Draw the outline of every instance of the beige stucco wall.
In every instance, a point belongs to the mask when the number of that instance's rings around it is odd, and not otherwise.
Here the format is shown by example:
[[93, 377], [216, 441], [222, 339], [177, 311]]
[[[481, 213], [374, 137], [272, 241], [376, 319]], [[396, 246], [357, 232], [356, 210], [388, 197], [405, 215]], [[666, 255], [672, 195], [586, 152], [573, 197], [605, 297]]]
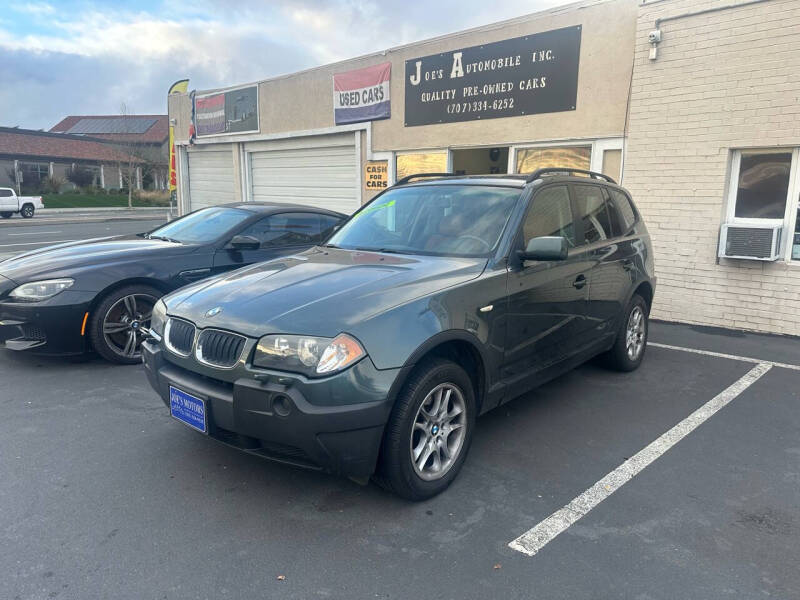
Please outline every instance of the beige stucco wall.
[[632, 193], [648, 225], [655, 247], [658, 284], [653, 316], [668, 320], [800, 335], [800, 264], [770, 263], [717, 259], [718, 233], [725, 216], [731, 149], [800, 145], [800, 36], [800, 3], [795, 0], [779, 0], [663, 22], [658, 60], [650, 61], [647, 33], [653, 29], [655, 19], [720, 6], [739, 4], [744, 0], [664, 0], [643, 4], [638, 17], [635, 64], [623, 183]]
[[[391, 99], [392, 119], [373, 122], [372, 151], [495, 144], [559, 139], [621, 136], [623, 131], [630, 77], [636, 13], [636, 0], [589, 1], [410, 45], [376, 54], [264, 81], [259, 84], [260, 129], [262, 134], [320, 129], [334, 127], [332, 74], [388, 61], [392, 62]], [[577, 107], [575, 111], [405, 128], [404, 119], [405, 60], [575, 25], [582, 25], [582, 33]], [[189, 96], [180, 95], [169, 98], [169, 116], [178, 120], [176, 139], [187, 140], [190, 111]]]

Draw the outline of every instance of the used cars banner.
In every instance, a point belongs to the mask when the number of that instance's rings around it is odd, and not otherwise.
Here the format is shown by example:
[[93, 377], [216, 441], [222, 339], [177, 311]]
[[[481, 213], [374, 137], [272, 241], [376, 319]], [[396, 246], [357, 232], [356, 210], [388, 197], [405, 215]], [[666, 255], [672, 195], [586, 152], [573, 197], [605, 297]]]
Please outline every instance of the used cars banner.
[[409, 60], [405, 64], [405, 126], [412, 126], [575, 110], [581, 37], [581, 25]]
[[391, 63], [385, 63], [347, 72], [334, 74], [333, 79], [334, 107], [334, 116], [336, 125], [391, 118], [390, 93]]

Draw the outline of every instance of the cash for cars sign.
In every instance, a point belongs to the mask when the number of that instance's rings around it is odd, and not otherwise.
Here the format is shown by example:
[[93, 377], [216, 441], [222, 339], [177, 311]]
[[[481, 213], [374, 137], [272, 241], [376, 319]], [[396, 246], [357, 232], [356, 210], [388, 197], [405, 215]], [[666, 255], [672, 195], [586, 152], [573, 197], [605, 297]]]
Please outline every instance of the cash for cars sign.
[[365, 189], [369, 191], [380, 191], [388, 187], [388, 161], [369, 161], [365, 163], [364, 182]]
[[391, 62], [381, 64], [333, 75], [334, 111], [336, 125], [391, 118], [390, 95]]
[[575, 110], [581, 37], [581, 26], [575, 26], [405, 61], [405, 126], [412, 126]]

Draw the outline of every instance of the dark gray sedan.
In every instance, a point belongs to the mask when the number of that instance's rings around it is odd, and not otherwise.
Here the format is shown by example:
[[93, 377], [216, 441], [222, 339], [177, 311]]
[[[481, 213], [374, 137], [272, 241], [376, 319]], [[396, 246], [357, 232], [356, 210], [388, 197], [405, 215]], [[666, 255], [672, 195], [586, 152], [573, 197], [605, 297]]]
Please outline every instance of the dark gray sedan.
[[153, 306], [162, 295], [194, 281], [250, 264], [306, 249], [324, 240], [345, 217], [339, 213], [310, 207], [281, 204], [240, 203], [201, 209], [147, 233], [67, 243], [41, 248], [0, 262], [0, 345], [10, 350], [57, 355], [81, 354], [92, 349], [112, 362], [136, 364], [141, 362], [142, 329], [148, 327]]

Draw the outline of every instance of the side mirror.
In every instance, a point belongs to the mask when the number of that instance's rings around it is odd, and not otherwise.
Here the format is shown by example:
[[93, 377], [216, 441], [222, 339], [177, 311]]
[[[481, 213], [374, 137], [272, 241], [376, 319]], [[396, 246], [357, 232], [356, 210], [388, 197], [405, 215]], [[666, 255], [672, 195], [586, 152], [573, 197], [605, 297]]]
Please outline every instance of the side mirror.
[[261, 245], [260, 241], [256, 238], [252, 236], [242, 235], [235, 235], [230, 242], [230, 247], [237, 250], [256, 250], [260, 249]]
[[525, 250], [518, 253], [522, 260], [549, 261], [565, 260], [568, 257], [569, 245], [566, 238], [558, 236], [543, 236], [529, 240]]

